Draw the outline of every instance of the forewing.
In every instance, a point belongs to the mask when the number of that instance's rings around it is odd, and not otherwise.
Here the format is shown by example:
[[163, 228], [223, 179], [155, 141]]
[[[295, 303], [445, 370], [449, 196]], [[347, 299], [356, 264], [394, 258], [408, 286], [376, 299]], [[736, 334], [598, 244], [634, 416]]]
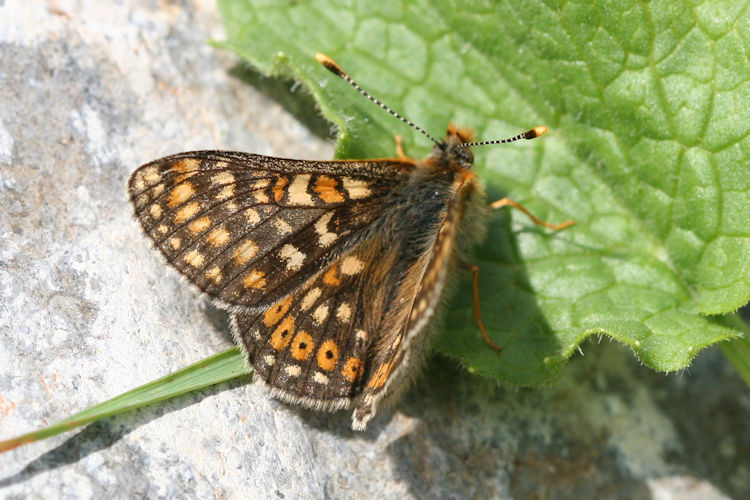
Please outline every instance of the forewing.
[[228, 309], [264, 307], [279, 300], [316, 274], [333, 258], [355, 245], [383, 212], [383, 205], [389, 194], [409, 173], [413, 164], [397, 160], [322, 162], [283, 159], [243, 153], [214, 151], [200, 151], [169, 156], [142, 166], [131, 175], [128, 188], [137, 219], [157, 250], [193, 285]]
[[236, 341], [243, 348], [255, 370], [255, 376], [265, 381], [275, 395], [287, 401], [318, 409], [334, 409], [346, 406], [361, 392], [368, 360], [368, 352], [379, 333], [376, 329], [383, 315], [387, 290], [396, 286], [383, 281], [387, 270], [392, 266], [394, 255], [374, 237], [328, 264], [318, 276], [308, 281], [305, 285], [260, 313], [240, 312], [232, 314], [232, 330]]

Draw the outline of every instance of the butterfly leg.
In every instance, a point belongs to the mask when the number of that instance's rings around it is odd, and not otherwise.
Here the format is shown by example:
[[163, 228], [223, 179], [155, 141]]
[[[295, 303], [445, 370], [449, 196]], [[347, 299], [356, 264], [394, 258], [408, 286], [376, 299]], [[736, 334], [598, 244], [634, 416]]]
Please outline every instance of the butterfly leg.
[[530, 211], [520, 204], [508, 198], [503, 198], [492, 203], [487, 207], [491, 210], [493, 210], [508, 206], [519, 210], [531, 219], [534, 224], [548, 228], [556, 231], [567, 228], [576, 223], [573, 219], [559, 224], [553, 224], [539, 219], [530, 212]]
[[474, 313], [478, 325], [482, 335], [483, 340], [491, 347], [497, 351], [502, 352], [503, 348], [499, 346], [492, 340], [487, 332], [481, 317], [479, 294], [479, 267], [473, 264], [461, 260], [460, 265], [472, 272], [473, 278]]
[[402, 138], [399, 134], [395, 136], [396, 148], [397, 156], [402, 160], [410, 160], [410, 159], [405, 153], [403, 149], [403, 143]]

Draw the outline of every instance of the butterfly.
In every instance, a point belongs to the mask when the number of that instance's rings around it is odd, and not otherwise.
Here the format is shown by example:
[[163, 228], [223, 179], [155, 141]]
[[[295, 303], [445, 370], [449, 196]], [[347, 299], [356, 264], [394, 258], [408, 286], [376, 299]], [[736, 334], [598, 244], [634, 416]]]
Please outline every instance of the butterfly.
[[[474, 144], [472, 131], [451, 125], [440, 142], [365, 92], [329, 57], [317, 53], [317, 60], [395, 117], [419, 130], [436, 144], [429, 156], [419, 162], [406, 156], [397, 141], [397, 157], [371, 160], [314, 161], [277, 158], [239, 152], [205, 151], [179, 153], [140, 166], [129, 179], [128, 190], [137, 220], [156, 250], [199, 292], [230, 313], [232, 335], [260, 379], [282, 400], [320, 410], [352, 409], [352, 429], [364, 430], [382, 403], [401, 390], [425, 358], [429, 335], [453, 268], [462, 264], [461, 256], [483, 237], [487, 211], [507, 204], [526, 210], [507, 199], [488, 207], [481, 182], [474, 172], [471, 146], [535, 138], [546, 131], [542, 126], [510, 139]], [[483, 336], [492, 344], [482, 325], [476, 306]]]

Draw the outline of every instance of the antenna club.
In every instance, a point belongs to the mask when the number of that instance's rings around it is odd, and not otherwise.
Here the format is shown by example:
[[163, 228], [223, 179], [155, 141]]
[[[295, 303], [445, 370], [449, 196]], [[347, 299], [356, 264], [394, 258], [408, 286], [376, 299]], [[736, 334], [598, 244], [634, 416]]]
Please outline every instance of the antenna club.
[[316, 60], [330, 71], [340, 77], [343, 77], [345, 74], [339, 65], [330, 58], [324, 54], [318, 52], [315, 55]]
[[523, 134], [523, 138], [529, 140], [540, 136], [545, 134], [548, 130], [546, 126], [537, 126]]

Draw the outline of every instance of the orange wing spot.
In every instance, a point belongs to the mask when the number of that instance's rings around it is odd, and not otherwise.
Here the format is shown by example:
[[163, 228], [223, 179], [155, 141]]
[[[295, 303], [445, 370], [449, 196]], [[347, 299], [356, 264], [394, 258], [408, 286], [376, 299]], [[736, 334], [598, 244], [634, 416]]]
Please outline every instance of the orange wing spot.
[[209, 216], [204, 216], [192, 222], [188, 227], [188, 228], [193, 234], [197, 234], [202, 232], [208, 228], [211, 224], [211, 220]]
[[225, 228], [222, 227], [215, 229], [208, 235], [207, 239], [210, 244], [215, 247], [220, 247], [225, 245], [228, 241], [230, 237], [230, 233]]
[[211, 280], [216, 284], [220, 283], [222, 279], [222, 275], [221, 271], [219, 267], [213, 267], [212, 269], [206, 272], [206, 277]]
[[337, 267], [338, 266], [334, 265], [323, 275], [323, 283], [330, 286], [336, 286], [340, 285], [340, 280], [338, 276]]
[[267, 284], [264, 273], [258, 270], [254, 270], [243, 279], [243, 285], [246, 289], [251, 288], [263, 290]]
[[351, 382], [355, 382], [361, 376], [363, 367], [362, 360], [354, 357], [350, 357], [343, 366], [342, 370], [342, 374], [344, 378]]
[[198, 211], [200, 207], [199, 201], [198, 203], [197, 201], [184, 206], [175, 213], [175, 223], [180, 224], [193, 217]]
[[175, 207], [182, 204], [192, 197], [195, 193], [195, 189], [191, 183], [186, 182], [176, 186], [169, 194], [167, 202], [169, 207]]
[[292, 344], [291, 353], [294, 358], [301, 361], [306, 360], [310, 355], [314, 348], [313, 338], [307, 333], [303, 331], [299, 331], [296, 335]]
[[392, 367], [392, 363], [384, 363], [379, 365], [377, 369], [368, 383], [367, 386], [368, 389], [377, 389], [383, 386], [387, 380], [390, 373]]
[[338, 345], [332, 340], [327, 340], [319, 347], [317, 354], [317, 363], [320, 368], [326, 371], [332, 371], [336, 368], [339, 356], [339, 352]]
[[279, 202], [283, 197], [285, 193], [285, 188], [288, 184], [288, 177], [280, 176], [277, 180], [272, 190], [275, 202]]
[[238, 265], [244, 265], [253, 258], [256, 254], [258, 250], [258, 246], [253, 241], [248, 239], [239, 246], [235, 251], [233, 255], [233, 259], [237, 262]]
[[186, 158], [177, 162], [170, 170], [177, 173], [187, 173], [194, 172], [198, 170], [200, 166], [200, 161], [196, 159], [192, 158]]
[[336, 179], [325, 175], [322, 175], [317, 178], [313, 190], [325, 203], [340, 203], [345, 201], [345, 198], [341, 192], [336, 189], [339, 183]]
[[205, 257], [196, 249], [192, 250], [183, 257], [183, 259], [186, 263], [195, 268], [200, 268], [205, 261]]
[[271, 335], [270, 344], [275, 350], [279, 351], [285, 349], [291, 341], [295, 325], [293, 316], [287, 316], [278, 326]]
[[264, 313], [263, 322], [268, 328], [276, 324], [288, 311], [293, 301], [293, 296], [291, 295], [273, 305]]

